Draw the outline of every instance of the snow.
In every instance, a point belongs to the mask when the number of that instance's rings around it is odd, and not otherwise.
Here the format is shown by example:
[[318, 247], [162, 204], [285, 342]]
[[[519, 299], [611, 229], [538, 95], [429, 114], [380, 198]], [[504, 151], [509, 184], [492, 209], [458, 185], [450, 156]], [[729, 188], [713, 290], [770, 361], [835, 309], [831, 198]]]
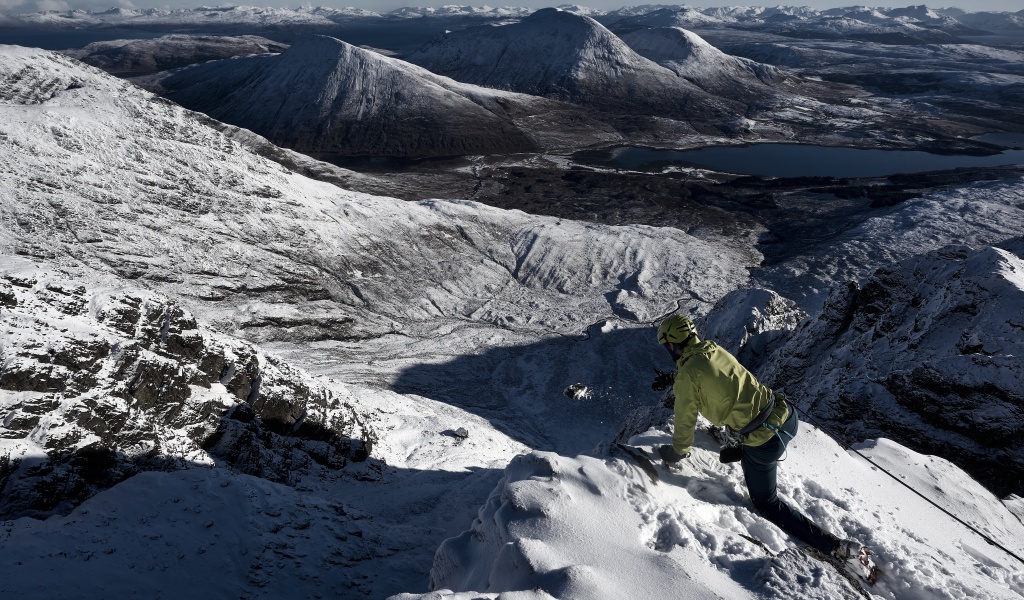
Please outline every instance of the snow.
[[[717, 445], [701, 435], [694, 455], [675, 470], [659, 467], [660, 480], [655, 484], [630, 459], [599, 454], [569, 457], [537, 452], [515, 458], [469, 530], [440, 546], [430, 578], [436, 590], [521, 591], [529, 598], [709, 597], [852, 598], [850, 586], [830, 567], [793, 551], [794, 541], [747, 509], [740, 467], [717, 463]], [[818, 429], [804, 424], [781, 468], [782, 494], [829, 530], [868, 542], [886, 575], [868, 591], [877, 598], [991, 597], [1013, 598], [1024, 592], [1024, 578], [1016, 562], [852, 452], [845, 451]], [[865, 443], [857, 451], [921, 489], [933, 490], [932, 500], [1019, 555], [1022, 523], [993, 496], [945, 460], [915, 454], [884, 439]], [[647, 450], [670, 439], [666, 433], [652, 430], [632, 440]], [[438, 595], [399, 595], [404, 600]], [[799, 570], [807, 570], [813, 577], [800, 577]], [[747, 538], [763, 542], [764, 550]]]
[[[694, 456], [673, 472], [659, 466], [660, 482], [654, 483], [630, 459], [599, 454], [568, 456], [532, 451], [513, 458], [470, 529], [440, 546], [431, 575], [437, 592], [394, 596], [399, 599], [453, 597], [590, 598], [705, 598], [851, 598], [850, 585], [830, 567], [794, 552], [792, 540], [746, 507], [739, 467], [717, 464], [717, 445], [701, 435]], [[345, 496], [323, 496], [218, 469], [194, 468], [171, 473], [143, 473], [91, 499], [65, 517], [8, 522], [0, 534], [7, 549], [1, 591], [24, 596], [111, 597], [157, 597], [215, 593], [260, 598], [360, 592], [331, 585], [332, 571], [359, 559], [358, 536], [380, 534], [379, 513], [362, 512]], [[847, 452], [814, 427], [803, 425], [781, 470], [782, 493], [827, 528], [868, 541], [885, 575], [869, 592], [881, 598], [1017, 597], [1024, 592], [1024, 580], [1018, 563], [853, 453]], [[1021, 522], [998, 500], [945, 460], [919, 455], [882, 439], [862, 444], [857, 450], [917, 489], [929, 490], [931, 499], [1015, 553], [1023, 552]], [[667, 433], [651, 430], [633, 441], [646, 447], [669, 440]], [[385, 547], [397, 540], [379, 539]], [[762, 541], [766, 550], [746, 539]]]
[[[716, 443], [699, 434], [694, 454], [675, 470], [659, 465], [657, 482], [608, 442], [634, 409], [647, 410], [659, 400], [646, 388], [651, 366], [668, 367], [650, 326], [672, 310], [704, 316], [707, 328], [744, 331], [733, 342], [766, 353], [801, 316], [792, 299], [870, 275], [875, 266], [899, 264], [909, 276], [941, 263], [950, 241], [973, 245], [921, 284], [923, 317], [947, 315], [955, 300], [973, 292], [998, 310], [981, 315], [966, 342], [995, 355], [988, 370], [958, 364], [955, 372], [1019, 387], [1019, 308], [1024, 286], [1019, 250], [989, 247], [1020, 235], [1023, 180], [954, 186], [892, 207], [785, 264], [756, 274], [771, 290], [749, 291], [760, 256], [657, 227], [593, 225], [442, 199], [412, 203], [354, 193], [289, 172], [177, 106], [53, 53], [2, 46], [0, 52], [0, 235], [0, 295], [17, 301], [1, 308], [0, 347], [6, 369], [19, 351], [54, 349], [79, 337], [121, 338], [97, 322], [122, 290], [175, 301], [192, 310], [203, 326], [237, 350], [258, 343], [260, 365], [294, 363], [281, 371], [329, 392], [377, 435], [370, 461], [339, 474], [297, 473], [290, 487], [240, 473], [194, 446], [182, 471], [140, 473], [44, 520], [18, 518], [1, 523], [0, 594], [13, 597], [200, 597], [588, 598], [835, 598], [859, 595], [840, 573], [795, 549], [797, 542], [750, 510], [739, 466], [718, 463]], [[885, 438], [868, 439], [849, 452], [812, 424], [803, 423], [780, 470], [780, 494], [830, 531], [868, 543], [885, 575], [867, 593], [880, 598], [1019, 598], [1024, 592], [1021, 564], [899, 483], [905, 482], [1018, 556], [1024, 554], [1021, 497], [1000, 500], [947, 460], [915, 453]], [[9, 437], [25, 406], [53, 398], [43, 392], [3, 390], [0, 401], [4, 416], [3, 449], [42, 459], [49, 443], [67, 450], [56, 410], [43, 415], [29, 437]], [[923, 360], [959, 351], [945, 327], [934, 327], [933, 338], [891, 338]], [[629, 440], [648, 453], [671, 438], [661, 422]], [[49, 285], [82, 286], [85, 310], [48, 295]], [[224, 383], [190, 391], [200, 400], [228, 404]], [[563, 391], [574, 383], [589, 392], [569, 399]], [[898, 482], [855, 452], [893, 473]]]

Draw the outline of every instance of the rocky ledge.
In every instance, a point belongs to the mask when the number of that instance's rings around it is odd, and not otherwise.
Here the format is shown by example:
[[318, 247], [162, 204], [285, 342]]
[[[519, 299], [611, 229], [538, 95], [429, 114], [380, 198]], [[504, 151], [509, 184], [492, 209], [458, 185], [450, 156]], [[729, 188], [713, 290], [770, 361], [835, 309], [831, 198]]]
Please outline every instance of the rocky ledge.
[[[329, 381], [313, 377], [241, 341], [207, 330], [172, 299], [140, 289], [102, 287], [72, 281], [9, 259], [0, 266], [0, 478], [0, 519], [64, 513], [99, 491], [142, 471], [179, 469], [220, 464], [274, 481], [293, 484], [305, 476], [326, 476], [367, 459], [375, 438]], [[364, 464], [359, 473], [372, 475], [373, 466]]]

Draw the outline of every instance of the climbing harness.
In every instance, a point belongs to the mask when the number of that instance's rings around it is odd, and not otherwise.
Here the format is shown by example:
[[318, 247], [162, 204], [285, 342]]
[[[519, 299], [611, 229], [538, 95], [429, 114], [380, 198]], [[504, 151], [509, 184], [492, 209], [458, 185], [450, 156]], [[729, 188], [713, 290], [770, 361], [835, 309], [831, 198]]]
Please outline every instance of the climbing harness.
[[[748, 435], [761, 428], [766, 428], [772, 431], [779, 439], [783, 446], [784, 452], [788, 452], [788, 444], [786, 440], [781, 434], [785, 434], [791, 440], [795, 437], [780, 427], [769, 422], [769, 420], [777, 406], [780, 402], [786, 404], [787, 408], [793, 406], [782, 392], [773, 392], [769, 399], [768, 404], [745, 426], [738, 433], [741, 444]], [[785, 461], [785, 457], [779, 459], [779, 462]]]

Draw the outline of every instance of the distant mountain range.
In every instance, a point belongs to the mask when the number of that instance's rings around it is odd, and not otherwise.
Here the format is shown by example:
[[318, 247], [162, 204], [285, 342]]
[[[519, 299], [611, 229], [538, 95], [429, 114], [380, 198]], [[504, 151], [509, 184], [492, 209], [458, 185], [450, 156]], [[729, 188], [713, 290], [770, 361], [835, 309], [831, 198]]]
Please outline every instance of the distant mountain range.
[[729, 98], [713, 96], [671, 70], [641, 56], [623, 41], [593, 19], [552, 8], [540, 10], [519, 22], [498, 27], [481, 26], [448, 33], [409, 56], [408, 60], [434, 72], [467, 83], [559, 99], [614, 112], [632, 112], [688, 119], [692, 121], [725, 120], [743, 112], [743, 106]]
[[[933, 9], [920, 5], [897, 8], [870, 8], [855, 6], [818, 10], [805, 7], [765, 7], [751, 6], [698, 8], [681, 5], [643, 5], [606, 11], [580, 6], [560, 6], [563, 11], [594, 18], [614, 29], [641, 24], [664, 26], [723, 26], [796, 32], [826, 34], [838, 27], [876, 34], [897, 31], [922, 34], [921, 29], [950, 34], [1024, 29], [1024, 11], [1010, 12], [985, 11], [969, 12], [956, 8]], [[18, 14], [8, 11], [8, 18], [0, 21], [0, 26], [19, 26], [76, 29], [92, 27], [154, 27], [187, 26], [200, 27], [252, 26], [281, 28], [326, 27], [355, 22], [427, 20], [432, 19], [470, 22], [519, 20], [533, 13], [533, 9], [518, 7], [480, 7], [451, 5], [439, 8], [407, 7], [384, 13], [361, 9], [318, 7], [281, 8], [243, 6], [203, 7], [180, 9], [136, 9], [114, 8], [104, 11], [48, 11]]]
[[[186, 107], [266, 137], [274, 143], [303, 153], [424, 157], [565, 150], [620, 143], [650, 143], [692, 135], [755, 135], [763, 139], [783, 139], [798, 131], [808, 139], [816, 135], [840, 135], [856, 126], [875, 132], [878, 118], [902, 128], [908, 123], [887, 108], [851, 104], [851, 98], [865, 95], [855, 88], [802, 78], [769, 65], [722, 53], [693, 32], [673, 27], [636, 30], [619, 37], [590, 17], [556, 9], [542, 9], [524, 19], [497, 26], [490, 24], [445, 33], [402, 61], [325, 35], [302, 39], [280, 54], [262, 54], [208, 62], [133, 80], [137, 83]], [[195, 54], [195, 43], [180, 37], [161, 45], [160, 40], [128, 42], [118, 48], [133, 48], [129, 55], [142, 53], [152, 44], [170, 48], [177, 42], [186, 56]], [[107, 58], [107, 53], [68, 52], [94, 64]], [[860, 140], [871, 140], [871, 132], [855, 136]]]
[[622, 136], [577, 106], [551, 99], [461, 83], [414, 65], [325, 36], [316, 36], [296, 43], [280, 55], [265, 54], [204, 63], [135, 81], [187, 107], [264, 136], [282, 146], [313, 154], [379, 155], [424, 157], [536, 151], [545, 148], [618, 142]]

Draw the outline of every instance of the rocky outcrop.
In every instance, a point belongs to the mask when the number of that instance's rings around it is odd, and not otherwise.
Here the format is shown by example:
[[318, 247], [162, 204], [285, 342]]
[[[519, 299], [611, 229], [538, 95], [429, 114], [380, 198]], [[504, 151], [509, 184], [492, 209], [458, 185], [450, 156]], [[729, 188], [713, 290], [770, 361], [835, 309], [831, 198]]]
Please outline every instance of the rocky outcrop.
[[1024, 425], [1024, 264], [1019, 237], [1000, 248], [946, 247], [876, 271], [863, 285], [835, 286], [821, 315], [802, 322], [785, 348], [776, 353], [760, 372], [769, 384], [783, 387], [816, 419], [841, 432], [847, 443], [873, 437], [888, 437], [921, 452], [939, 455], [954, 461], [1000, 496], [1024, 493], [1024, 445], [1018, 432]]
[[721, 298], [698, 326], [702, 338], [711, 339], [730, 352], [748, 369], [756, 372], [775, 351], [785, 346], [792, 332], [807, 315], [791, 301], [770, 290], [753, 288], [736, 290]]
[[46, 515], [67, 510], [99, 491], [144, 470], [187, 468], [194, 465], [226, 463], [239, 471], [290, 484], [301, 476], [336, 471], [367, 457], [375, 437], [361, 426], [358, 416], [324, 381], [317, 380], [243, 342], [212, 333], [199, 325], [189, 312], [167, 298], [144, 290], [97, 288], [34, 270], [0, 272], [0, 299], [5, 327], [0, 333], [0, 499], [0, 518]]

